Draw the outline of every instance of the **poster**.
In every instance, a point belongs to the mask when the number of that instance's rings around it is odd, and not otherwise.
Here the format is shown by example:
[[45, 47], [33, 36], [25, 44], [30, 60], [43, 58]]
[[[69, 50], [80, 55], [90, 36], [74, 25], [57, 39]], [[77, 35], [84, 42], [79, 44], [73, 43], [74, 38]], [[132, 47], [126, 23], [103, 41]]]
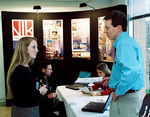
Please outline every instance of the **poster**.
[[13, 48], [14, 50], [17, 43], [17, 41], [21, 38], [25, 36], [29, 36], [33, 37], [34, 36], [34, 32], [33, 27], [34, 27], [33, 24], [33, 20], [29, 20], [19, 19], [12, 19], [12, 36], [13, 40], [12, 38], [13, 42]]
[[80, 19], [72, 19], [71, 22], [71, 27], [72, 43], [72, 57], [75, 58], [85, 58], [90, 59], [90, 19], [88, 18], [82, 18]]
[[58, 60], [64, 59], [63, 43], [63, 20], [61, 19], [57, 19], [55, 20], [43, 20], [43, 45], [45, 49], [44, 51], [44, 55], [45, 59], [51, 60], [52, 59], [60, 59]]
[[114, 59], [114, 50], [113, 45], [114, 41], [113, 40], [109, 40], [109, 39], [104, 31], [105, 27], [104, 26], [104, 22], [103, 18], [105, 17], [99, 17], [98, 20], [98, 39], [99, 43], [98, 41], [99, 45], [98, 43], [99, 49], [99, 58], [100, 60], [109, 61], [113, 61]]

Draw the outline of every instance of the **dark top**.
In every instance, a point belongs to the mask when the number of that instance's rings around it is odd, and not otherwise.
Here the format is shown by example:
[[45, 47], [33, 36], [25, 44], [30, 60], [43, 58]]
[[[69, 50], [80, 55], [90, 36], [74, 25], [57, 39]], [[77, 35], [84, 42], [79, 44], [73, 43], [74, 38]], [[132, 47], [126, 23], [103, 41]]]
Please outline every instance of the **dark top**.
[[11, 76], [12, 89], [13, 97], [14, 97], [13, 100], [13, 105], [21, 107], [31, 107], [38, 106], [39, 104], [39, 100], [40, 94], [38, 90], [37, 90], [35, 86], [36, 86], [36, 80], [29, 68], [30, 67], [21, 66], [23, 65], [18, 65], [15, 69]]

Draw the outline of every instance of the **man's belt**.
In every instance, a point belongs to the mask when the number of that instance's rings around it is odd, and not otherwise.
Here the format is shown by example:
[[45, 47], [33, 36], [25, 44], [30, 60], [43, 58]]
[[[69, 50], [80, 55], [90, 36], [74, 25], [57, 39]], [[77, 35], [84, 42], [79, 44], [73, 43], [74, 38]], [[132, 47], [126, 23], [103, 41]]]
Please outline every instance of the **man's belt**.
[[130, 90], [132, 89], [129, 90], [125, 93], [134, 93], [140, 90]]
[[[140, 90], [130, 90], [132, 89], [129, 90], [125, 93], [134, 93]], [[115, 90], [117, 89], [112, 89], [113, 92], [117, 91]]]

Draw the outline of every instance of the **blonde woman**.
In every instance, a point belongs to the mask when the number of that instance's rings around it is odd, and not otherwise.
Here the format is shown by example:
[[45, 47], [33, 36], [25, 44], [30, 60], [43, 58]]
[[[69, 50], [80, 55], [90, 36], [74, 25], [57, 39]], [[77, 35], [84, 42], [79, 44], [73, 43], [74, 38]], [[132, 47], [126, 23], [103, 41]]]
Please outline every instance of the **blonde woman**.
[[43, 85], [38, 91], [35, 86], [36, 84], [35, 78], [33, 75], [29, 66], [33, 64], [38, 52], [37, 43], [37, 39], [33, 37], [22, 37], [18, 42], [16, 46], [15, 51], [13, 55], [11, 63], [7, 74], [7, 90], [8, 88], [7, 95], [7, 99], [13, 99], [13, 103], [11, 113], [11, 117], [39, 117], [39, 100], [40, 94], [44, 95], [47, 91], [47, 89]]

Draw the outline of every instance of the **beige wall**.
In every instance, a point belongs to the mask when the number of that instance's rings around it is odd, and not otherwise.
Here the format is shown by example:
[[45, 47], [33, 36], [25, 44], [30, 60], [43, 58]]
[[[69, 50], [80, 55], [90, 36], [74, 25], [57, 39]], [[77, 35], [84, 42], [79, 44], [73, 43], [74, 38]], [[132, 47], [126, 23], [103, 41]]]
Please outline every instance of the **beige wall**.
[[1, 19], [1, 13], [0, 16], [0, 102], [3, 102], [5, 98], [5, 84], [4, 71], [4, 66], [3, 53], [3, 45], [2, 42], [3, 44], [2, 35], [2, 30], [1, 26], [2, 28]]

